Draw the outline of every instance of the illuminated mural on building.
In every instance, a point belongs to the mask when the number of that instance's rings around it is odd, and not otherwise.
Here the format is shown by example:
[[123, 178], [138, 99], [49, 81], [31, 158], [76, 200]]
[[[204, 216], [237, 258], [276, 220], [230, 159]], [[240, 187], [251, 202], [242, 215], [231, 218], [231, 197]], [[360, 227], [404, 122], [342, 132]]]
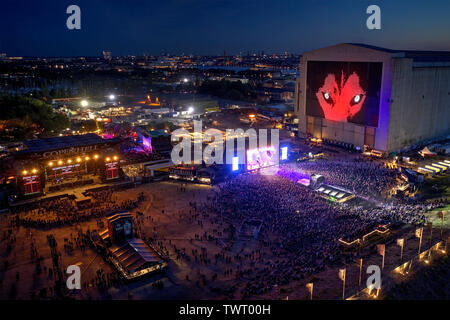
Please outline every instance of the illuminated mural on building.
[[362, 125], [374, 127], [378, 126], [379, 102], [381, 83], [382, 63], [366, 62], [345, 62], [323, 61], [308, 61], [307, 73], [306, 114], [311, 116], [320, 117], [333, 121], [350, 122]]

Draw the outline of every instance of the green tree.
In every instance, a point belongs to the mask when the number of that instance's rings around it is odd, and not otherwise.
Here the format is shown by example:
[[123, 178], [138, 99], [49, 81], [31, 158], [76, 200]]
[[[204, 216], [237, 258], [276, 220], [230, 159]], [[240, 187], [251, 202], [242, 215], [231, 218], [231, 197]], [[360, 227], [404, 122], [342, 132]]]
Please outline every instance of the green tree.
[[97, 124], [95, 120], [88, 120], [84, 121], [82, 125], [83, 125], [85, 131], [92, 132], [96, 131], [97, 129]]
[[70, 121], [64, 114], [56, 113], [51, 106], [42, 100], [30, 97], [20, 96], [4, 96], [0, 98], [0, 120], [5, 120], [6, 127], [11, 126], [15, 128], [10, 135], [15, 140], [22, 140], [30, 137], [34, 134], [41, 134], [44, 136], [58, 135], [61, 130], [70, 126]]

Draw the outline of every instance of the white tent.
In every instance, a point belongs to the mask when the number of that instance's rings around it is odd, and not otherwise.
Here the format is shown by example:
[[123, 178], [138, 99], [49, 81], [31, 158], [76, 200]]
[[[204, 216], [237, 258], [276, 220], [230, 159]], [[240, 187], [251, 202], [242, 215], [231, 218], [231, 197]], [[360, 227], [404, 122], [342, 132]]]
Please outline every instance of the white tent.
[[428, 147], [424, 147], [420, 152], [419, 150], [419, 154], [423, 157], [432, 156], [436, 156], [436, 153], [429, 150]]

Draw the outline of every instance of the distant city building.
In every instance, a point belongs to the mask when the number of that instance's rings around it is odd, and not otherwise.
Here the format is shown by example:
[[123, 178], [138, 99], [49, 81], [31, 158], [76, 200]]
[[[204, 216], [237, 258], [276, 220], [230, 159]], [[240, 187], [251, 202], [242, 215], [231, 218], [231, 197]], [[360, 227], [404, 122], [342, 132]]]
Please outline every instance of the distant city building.
[[255, 89], [256, 92], [258, 101], [265, 103], [272, 102], [285, 102], [293, 99], [293, 95], [294, 93], [291, 88], [281, 88], [267, 87], [261, 86]]

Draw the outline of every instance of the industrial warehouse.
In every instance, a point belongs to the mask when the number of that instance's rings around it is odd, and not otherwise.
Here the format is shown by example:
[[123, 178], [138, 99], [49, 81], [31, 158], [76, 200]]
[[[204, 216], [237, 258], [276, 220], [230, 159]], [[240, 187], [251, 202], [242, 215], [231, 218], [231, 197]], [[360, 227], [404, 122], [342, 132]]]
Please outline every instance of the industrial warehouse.
[[339, 44], [303, 53], [300, 62], [300, 75], [296, 83], [295, 108], [299, 121], [299, 131], [301, 135], [322, 139], [327, 142], [360, 150], [367, 148], [386, 152], [397, 151], [415, 144], [443, 138], [450, 133], [450, 52], [426, 51], [393, 50], [361, 44]]

